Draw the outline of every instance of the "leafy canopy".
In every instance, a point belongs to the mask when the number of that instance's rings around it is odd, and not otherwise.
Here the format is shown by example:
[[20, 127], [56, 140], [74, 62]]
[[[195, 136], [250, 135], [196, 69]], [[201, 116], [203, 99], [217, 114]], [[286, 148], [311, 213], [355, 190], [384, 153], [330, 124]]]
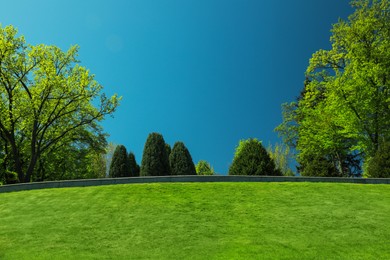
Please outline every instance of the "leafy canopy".
[[296, 102], [284, 105], [283, 110], [284, 121], [277, 129], [287, 143], [295, 147], [298, 152], [298, 162], [303, 163], [310, 163], [311, 158], [323, 158], [320, 160], [330, 162], [337, 170], [339, 176], [348, 176], [360, 173], [361, 162], [370, 158], [376, 154], [380, 144], [390, 139], [390, 47], [390, 1], [386, 0], [371, 1], [367, 0], [357, 0], [351, 2], [356, 11], [346, 20], [341, 20], [333, 26], [331, 40], [332, 46], [331, 50], [320, 50], [313, 54], [306, 72], [306, 79], [303, 91]]
[[78, 46], [73, 46], [65, 52], [55, 46], [39, 45], [27, 45], [23, 36], [17, 36], [17, 30], [12, 26], [0, 27], [0, 143], [8, 160], [5, 170], [17, 171], [19, 182], [29, 182], [37, 173], [37, 164], [41, 158], [49, 156], [52, 151], [57, 152], [64, 146], [72, 146], [76, 142], [83, 143], [81, 136], [91, 140], [97, 140], [103, 137], [98, 124], [105, 116], [114, 113], [120, 99], [115, 95], [108, 98], [102, 91], [102, 86], [95, 81], [93, 76], [87, 68], [80, 66], [77, 58]]

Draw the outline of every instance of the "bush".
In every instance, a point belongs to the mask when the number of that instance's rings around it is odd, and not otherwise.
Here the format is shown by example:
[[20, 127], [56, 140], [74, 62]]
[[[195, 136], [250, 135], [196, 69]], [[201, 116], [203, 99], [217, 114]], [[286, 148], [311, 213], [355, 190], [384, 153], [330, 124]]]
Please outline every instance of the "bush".
[[372, 158], [368, 160], [367, 171], [366, 176], [372, 178], [390, 178], [390, 143], [386, 142], [381, 145], [375, 154]]
[[163, 176], [170, 175], [169, 160], [165, 143], [164, 139], [162, 135], [157, 133], [151, 133], [148, 137], [145, 144], [143, 154], [141, 165], [140, 176]]
[[237, 147], [233, 161], [229, 169], [229, 175], [263, 175], [280, 176], [281, 172], [276, 169], [274, 161], [270, 157], [266, 150], [263, 146], [261, 142], [256, 139], [250, 139], [246, 140], [242, 140]]
[[113, 178], [118, 177], [130, 177], [130, 167], [127, 153], [126, 148], [122, 145], [118, 145], [115, 150], [112, 159], [110, 167], [109, 176]]
[[171, 175], [196, 175], [196, 172], [194, 164], [191, 156], [188, 150], [182, 142], [176, 142], [173, 147], [173, 148], [169, 157], [170, 167], [171, 171]]
[[196, 171], [197, 175], [214, 175], [214, 170], [207, 161], [203, 160], [200, 160], [196, 166]]

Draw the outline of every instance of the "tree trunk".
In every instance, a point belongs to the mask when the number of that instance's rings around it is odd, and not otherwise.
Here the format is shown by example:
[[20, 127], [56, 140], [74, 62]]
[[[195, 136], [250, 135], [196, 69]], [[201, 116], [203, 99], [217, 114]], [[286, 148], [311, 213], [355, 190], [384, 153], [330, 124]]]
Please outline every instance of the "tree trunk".
[[15, 169], [14, 169], [18, 175], [19, 182], [23, 182], [25, 181], [22, 164], [20, 156], [19, 151], [17, 148], [15, 143], [11, 143], [12, 150], [14, 162], [14, 165]]
[[31, 151], [31, 155], [29, 165], [27, 171], [26, 170], [25, 182], [29, 182], [31, 181], [31, 177], [35, 168], [39, 156], [39, 152], [38, 150], [40, 146], [38, 145], [37, 144], [37, 137], [38, 121], [36, 120], [34, 120], [33, 128], [32, 133], [31, 146], [30, 144]]
[[31, 157], [28, 169], [27, 169], [25, 177], [25, 182], [30, 182], [31, 180], [32, 175], [37, 162], [38, 157], [36, 153], [34, 151], [33, 154]]

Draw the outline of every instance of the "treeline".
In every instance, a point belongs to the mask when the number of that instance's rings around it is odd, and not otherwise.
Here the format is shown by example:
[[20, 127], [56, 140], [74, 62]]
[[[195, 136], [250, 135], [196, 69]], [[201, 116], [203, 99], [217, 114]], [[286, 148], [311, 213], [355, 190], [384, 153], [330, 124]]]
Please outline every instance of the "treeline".
[[198, 172], [196, 169], [189, 151], [186, 147], [183, 142], [176, 142], [171, 150], [170, 144], [166, 144], [162, 135], [158, 133], [151, 133], [147, 139], [144, 148], [141, 166], [138, 165], [135, 159], [135, 155], [131, 152], [128, 154], [124, 145], [119, 145], [117, 146], [113, 155], [109, 171], [109, 177], [122, 177], [145, 176], [156, 176], [179, 175], [188, 175], [207, 174], [211, 175], [214, 173], [212, 168], [206, 161], [200, 161], [197, 166]]
[[355, 11], [346, 21], [342, 20], [333, 25], [331, 40], [332, 46], [331, 50], [320, 50], [313, 54], [306, 72], [306, 79], [302, 90], [296, 101], [283, 105], [283, 123], [276, 129], [283, 138], [285, 143], [297, 152], [298, 171], [303, 176], [327, 176], [344, 177], [353, 176], [378, 177], [390, 177], [390, 21], [390, 2], [386, 0], [371, 1], [367, 0], [351, 1]]
[[[114, 178], [119, 177], [152, 176], [185, 175], [214, 175], [214, 170], [207, 161], [201, 160], [195, 167], [190, 153], [183, 142], [176, 142], [172, 149], [165, 141], [162, 135], [158, 133], [151, 133], [147, 139], [144, 148], [141, 166], [137, 164], [135, 156], [132, 152], [128, 153], [126, 147], [122, 145], [116, 146], [110, 165], [108, 177]], [[277, 145], [274, 150], [270, 146], [268, 151], [265, 149], [260, 141], [256, 139], [240, 140], [236, 149], [232, 163], [229, 169], [229, 175], [269, 175], [273, 176], [290, 175], [294, 175], [288, 166], [288, 153], [279, 149], [281, 147]]]
[[[134, 176], [213, 174], [212, 166], [204, 160], [195, 166], [188, 150], [183, 143], [177, 142], [172, 149], [159, 134], [151, 134], [145, 144], [141, 166], [137, 165], [134, 154], [128, 153], [122, 145], [114, 152], [113, 145], [107, 144], [106, 135], [99, 123], [108, 115], [114, 114], [121, 98], [116, 96], [108, 97], [102, 92], [103, 88], [94, 78], [87, 68], [80, 66], [77, 57], [78, 47], [74, 46], [65, 52], [55, 46], [27, 44], [24, 37], [17, 35], [17, 30], [12, 26], [0, 27], [0, 183], [9, 183], [71, 179]], [[390, 177], [390, 0], [356, 0], [351, 2], [356, 11], [346, 21], [342, 20], [333, 25], [330, 50], [318, 50], [310, 59], [302, 91], [294, 102], [283, 104], [283, 122], [276, 129], [285, 142], [265, 149], [260, 141], [254, 139], [242, 140], [238, 145], [229, 171], [229, 175], [294, 175], [288, 165], [293, 153], [298, 164], [298, 174], [306, 176], [339, 176]], [[107, 174], [107, 164], [110, 168]]]

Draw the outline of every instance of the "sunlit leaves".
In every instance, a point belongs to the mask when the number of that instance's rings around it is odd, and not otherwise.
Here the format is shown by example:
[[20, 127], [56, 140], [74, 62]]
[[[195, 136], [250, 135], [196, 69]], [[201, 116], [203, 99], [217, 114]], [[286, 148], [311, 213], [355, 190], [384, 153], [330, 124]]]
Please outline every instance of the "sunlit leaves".
[[14, 166], [20, 177], [31, 174], [39, 157], [65, 138], [76, 139], [78, 128], [87, 129], [94, 129], [95, 122], [102, 120], [105, 116], [114, 112], [120, 99], [116, 95], [109, 97], [101, 93], [102, 87], [95, 79], [88, 69], [79, 65], [77, 58], [78, 46], [73, 46], [65, 52], [55, 46], [39, 45], [34, 46], [26, 44], [23, 37], [18, 37], [16, 29], [10, 25], [4, 28], [0, 27], [0, 134], [14, 152], [13, 157], [19, 157], [20, 163]]
[[390, 139], [390, 112], [389, 108], [390, 92], [390, 1], [386, 0], [376, 1], [358, 0], [351, 3], [357, 10], [345, 21], [341, 20], [333, 26], [331, 40], [332, 46], [331, 50], [320, 50], [313, 54], [306, 72], [307, 78], [304, 89], [296, 105], [290, 105], [293, 109], [285, 110], [284, 123], [276, 129], [288, 140], [292, 135], [296, 141], [295, 146], [299, 152], [298, 160], [305, 160], [314, 156], [320, 156], [335, 161], [335, 165], [342, 171], [342, 162], [340, 154], [360, 154], [364, 158], [368, 158], [374, 154], [381, 142]]

